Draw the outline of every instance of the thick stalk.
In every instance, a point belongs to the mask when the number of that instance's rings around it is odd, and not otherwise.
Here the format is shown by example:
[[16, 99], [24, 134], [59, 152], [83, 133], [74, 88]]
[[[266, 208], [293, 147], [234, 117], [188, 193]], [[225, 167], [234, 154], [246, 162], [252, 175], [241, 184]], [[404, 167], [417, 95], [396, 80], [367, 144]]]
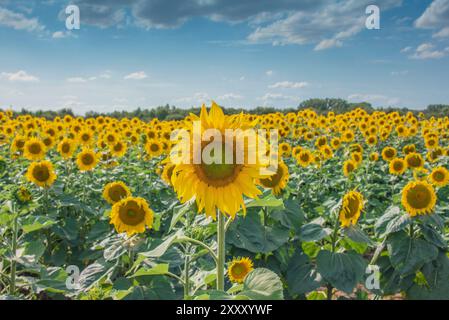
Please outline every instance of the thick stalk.
[[[11, 263], [10, 287], [10, 295], [14, 295], [15, 294], [16, 286], [16, 254], [17, 248], [18, 228], [18, 215], [16, 215], [14, 219], [13, 226], [12, 250], [11, 259], [10, 263]], [[14, 213], [15, 215], [15, 209], [14, 211], [13, 209]]]
[[223, 214], [218, 210], [217, 217], [218, 221], [217, 226], [217, 243], [218, 247], [217, 252], [217, 290], [224, 291], [224, 276], [225, 254], [225, 218]]
[[[333, 254], [334, 253], [336, 248], [338, 234], [339, 226], [339, 220], [337, 215], [336, 219], [332, 236], [332, 246], [331, 250]], [[329, 283], [327, 286], [327, 298], [328, 300], [332, 300], [332, 296], [333, 286]]]
[[186, 253], [184, 267], [184, 297], [185, 301], [190, 295], [190, 277], [189, 273], [190, 263], [190, 258], [188, 250], [186, 250]]

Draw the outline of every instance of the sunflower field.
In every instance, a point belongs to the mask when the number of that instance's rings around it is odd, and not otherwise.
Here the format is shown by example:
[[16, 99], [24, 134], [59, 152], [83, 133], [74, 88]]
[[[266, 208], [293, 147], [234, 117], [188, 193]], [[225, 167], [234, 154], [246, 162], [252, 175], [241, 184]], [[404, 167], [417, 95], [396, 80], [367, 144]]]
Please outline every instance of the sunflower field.
[[[164, 121], [105, 117], [89, 118], [65, 116], [48, 119], [16, 114], [8, 110], [0, 113], [0, 299], [58, 300], [63, 299], [99, 300], [144, 299], [154, 300], [271, 299], [306, 300], [345, 299], [449, 299], [449, 262], [447, 246], [449, 223], [449, 118], [427, 118], [422, 114], [355, 110], [342, 114], [318, 114], [309, 109], [288, 113], [226, 115], [214, 102], [209, 110], [203, 106], [199, 115], [191, 114], [182, 120]], [[171, 139], [172, 132], [185, 128], [190, 134], [193, 120], [201, 122], [201, 130], [214, 129], [222, 134], [227, 129], [261, 128], [279, 130], [279, 162], [275, 173], [266, 176], [260, 173], [261, 163], [191, 164], [174, 164], [168, 155], [177, 142]]]

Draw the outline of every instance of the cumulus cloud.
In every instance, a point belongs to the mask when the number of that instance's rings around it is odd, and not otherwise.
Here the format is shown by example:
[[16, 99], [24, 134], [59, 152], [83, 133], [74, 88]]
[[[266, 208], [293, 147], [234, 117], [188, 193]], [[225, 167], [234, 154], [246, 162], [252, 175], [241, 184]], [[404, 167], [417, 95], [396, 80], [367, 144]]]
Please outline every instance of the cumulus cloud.
[[417, 28], [432, 29], [438, 29], [439, 31], [433, 35], [436, 37], [449, 37], [449, 0], [434, 0], [426, 9], [422, 15], [415, 21], [415, 25]]
[[127, 80], [142, 80], [148, 77], [144, 71], [140, 71], [132, 73], [131, 73], [125, 76], [124, 79]]
[[273, 70], [268, 70], [264, 73], [268, 76], [272, 76], [274, 74]]
[[174, 102], [179, 103], [198, 103], [200, 104], [205, 103], [211, 100], [211, 99], [208, 93], [200, 92], [198, 92], [191, 96], [179, 98], [174, 100]]
[[71, 37], [75, 37], [75, 36], [72, 32], [68, 31], [57, 31], [53, 33], [52, 36], [53, 39], [61, 39]]
[[260, 97], [257, 99], [265, 102], [284, 101], [297, 101], [299, 100], [298, 97], [276, 93], [267, 93], [261, 97]]
[[372, 103], [376, 105], [391, 106], [397, 105], [400, 101], [398, 98], [385, 96], [386, 95], [374, 94], [364, 94], [356, 93], [348, 96], [349, 101], [358, 103], [359, 102], [365, 102]]
[[12, 82], [35, 82], [39, 81], [39, 78], [30, 74], [23, 70], [19, 70], [19, 71], [11, 73], [5, 72], [1, 72], [0, 76], [1, 79], [5, 79]]
[[308, 86], [308, 82], [297, 82], [283, 81], [281, 82], [277, 82], [269, 86], [269, 88], [274, 89], [278, 88], [291, 89], [299, 89]]
[[10, 27], [16, 30], [35, 31], [39, 32], [44, 30], [45, 28], [39, 21], [37, 18], [29, 18], [24, 15], [25, 14], [14, 12], [5, 8], [0, 7], [0, 26]]
[[410, 58], [414, 59], [418, 59], [422, 60], [427, 59], [439, 59], [444, 57], [448, 55], [449, 53], [449, 47], [442, 49], [436, 49], [434, 45], [430, 43], [423, 43], [417, 47], [412, 55], [410, 55]]
[[84, 83], [88, 81], [88, 79], [81, 77], [69, 77], [71, 78], [67, 78], [66, 81], [70, 83]]
[[227, 93], [217, 97], [217, 100], [240, 100], [244, 98], [243, 96], [238, 94], [232, 93]]

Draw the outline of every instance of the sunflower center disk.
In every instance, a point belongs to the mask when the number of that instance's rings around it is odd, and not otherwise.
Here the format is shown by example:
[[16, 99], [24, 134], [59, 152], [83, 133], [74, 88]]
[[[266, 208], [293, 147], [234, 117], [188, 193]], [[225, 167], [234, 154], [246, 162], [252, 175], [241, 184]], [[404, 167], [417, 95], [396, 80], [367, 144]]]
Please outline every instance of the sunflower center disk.
[[140, 224], [144, 219], [145, 214], [141, 208], [139, 208], [138, 204], [134, 202], [129, 202], [124, 205], [124, 206], [120, 208], [119, 213], [121, 221], [127, 225], [135, 226], [136, 225]]
[[418, 209], [422, 209], [426, 208], [429, 204], [431, 199], [431, 195], [429, 191], [425, 187], [417, 186], [416, 187], [412, 189], [408, 192], [407, 197], [408, 202], [413, 208]]

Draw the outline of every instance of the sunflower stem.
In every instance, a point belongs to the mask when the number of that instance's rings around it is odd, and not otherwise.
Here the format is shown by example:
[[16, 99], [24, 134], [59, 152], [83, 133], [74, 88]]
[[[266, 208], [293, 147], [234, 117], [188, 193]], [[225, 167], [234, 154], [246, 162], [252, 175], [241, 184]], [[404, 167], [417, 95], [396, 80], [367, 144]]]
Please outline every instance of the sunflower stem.
[[217, 284], [217, 290], [224, 291], [224, 275], [225, 253], [225, 218], [223, 214], [217, 209], [217, 217], [218, 221], [217, 226], [217, 241], [218, 245], [217, 254], [217, 281], [216, 286]]
[[14, 295], [15, 294], [16, 286], [16, 267], [17, 269], [16, 260], [17, 243], [18, 235], [18, 214], [16, 214], [15, 209], [13, 204], [13, 214], [15, 215], [13, 225], [13, 230], [12, 247], [11, 262], [10, 260], [11, 265], [10, 284], [10, 295]]
[[184, 298], [186, 301], [190, 295], [190, 277], [189, 272], [190, 264], [189, 247], [188, 245], [185, 253], [184, 270]]

